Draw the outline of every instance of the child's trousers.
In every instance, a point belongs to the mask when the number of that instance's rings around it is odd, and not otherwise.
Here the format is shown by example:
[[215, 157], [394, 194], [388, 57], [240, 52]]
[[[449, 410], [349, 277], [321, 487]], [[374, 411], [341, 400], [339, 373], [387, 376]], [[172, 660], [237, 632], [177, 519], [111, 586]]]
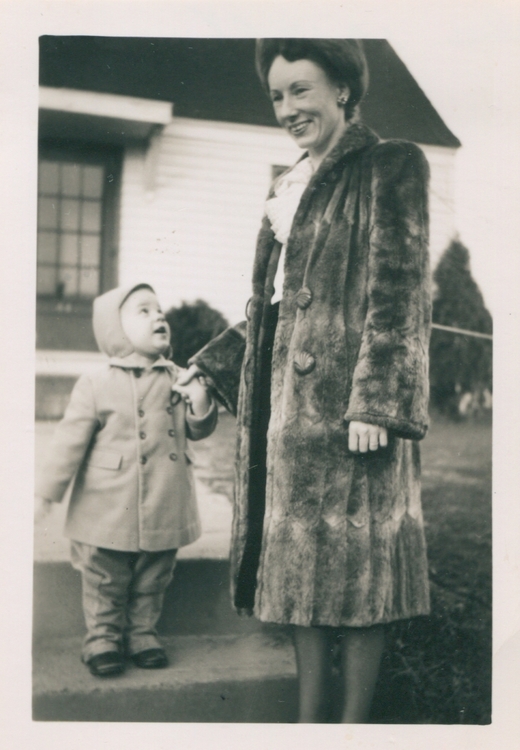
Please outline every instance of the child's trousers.
[[177, 549], [157, 552], [127, 552], [110, 550], [75, 541], [71, 541], [71, 561], [74, 568], [82, 573], [82, 601], [87, 633], [83, 644], [82, 657], [85, 662], [97, 654], [109, 651], [125, 651], [132, 655], [148, 649], [160, 647], [156, 627], [162, 608], [165, 591], [173, 576]]

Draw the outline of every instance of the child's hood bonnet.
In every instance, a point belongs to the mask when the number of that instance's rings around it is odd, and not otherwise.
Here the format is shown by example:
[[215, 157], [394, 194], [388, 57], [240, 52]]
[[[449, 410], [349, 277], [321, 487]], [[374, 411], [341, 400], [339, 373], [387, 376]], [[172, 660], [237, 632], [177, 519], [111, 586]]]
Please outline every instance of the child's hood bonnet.
[[124, 332], [121, 324], [120, 311], [121, 306], [131, 293], [141, 288], [146, 288], [155, 293], [152, 287], [148, 284], [141, 283], [130, 286], [115, 288], [94, 299], [93, 310], [93, 327], [96, 340], [99, 349], [110, 357], [126, 357], [134, 352], [134, 348]]

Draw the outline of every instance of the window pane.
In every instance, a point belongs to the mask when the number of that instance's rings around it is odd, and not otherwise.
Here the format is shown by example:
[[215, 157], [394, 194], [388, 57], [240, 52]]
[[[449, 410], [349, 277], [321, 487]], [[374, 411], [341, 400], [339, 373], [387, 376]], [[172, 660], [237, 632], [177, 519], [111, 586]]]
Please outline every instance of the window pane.
[[59, 202], [57, 199], [49, 198], [39, 198], [38, 205], [38, 228], [56, 228], [58, 224], [57, 217], [57, 207]]
[[69, 296], [73, 296], [77, 294], [77, 269], [64, 266], [59, 269], [59, 282], [62, 287], [62, 295], [66, 297]]
[[102, 197], [104, 169], [100, 166], [84, 166], [83, 171], [83, 196], [93, 198], [99, 198]]
[[80, 295], [87, 297], [95, 297], [99, 292], [99, 271], [92, 269], [85, 269], [80, 272]]
[[37, 271], [37, 294], [54, 294], [56, 290], [55, 278], [56, 278], [55, 268], [52, 267], [40, 266]]
[[81, 166], [75, 163], [63, 163], [61, 167], [62, 173], [61, 175], [62, 179], [61, 190], [63, 195], [70, 196], [80, 196], [81, 174]]
[[81, 266], [91, 266], [98, 267], [100, 264], [100, 239], [99, 235], [83, 235], [81, 239]]
[[38, 263], [56, 263], [57, 259], [57, 235], [53, 232], [46, 232], [40, 231], [38, 234], [37, 253]]
[[79, 263], [79, 248], [78, 235], [74, 234], [63, 234], [61, 238], [60, 259], [60, 263], [64, 265], [75, 265]]
[[97, 201], [84, 201], [82, 209], [82, 230], [86, 231], [99, 232], [101, 231], [101, 203]]
[[38, 183], [40, 193], [52, 193], [57, 194], [59, 191], [59, 167], [56, 162], [44, 161], [39, 162]]
[[69, 200], [62, 200], [61, 219], [61, 229], [71, 231], [78, 230], [79, 226], [79, 212], [80, 202], [76, 200]]

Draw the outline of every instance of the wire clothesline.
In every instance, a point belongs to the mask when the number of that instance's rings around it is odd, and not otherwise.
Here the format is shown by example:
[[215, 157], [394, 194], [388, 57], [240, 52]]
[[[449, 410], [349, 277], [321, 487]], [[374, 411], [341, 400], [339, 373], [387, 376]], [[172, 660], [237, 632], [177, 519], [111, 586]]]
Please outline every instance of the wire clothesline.
[[432, 328], [459, 334], [463, 335], [491, 340], [493, 339], [493, 335], [489, 334], [463, 329], [456, 327], [442, 325], [440, 324], [432, 323]]

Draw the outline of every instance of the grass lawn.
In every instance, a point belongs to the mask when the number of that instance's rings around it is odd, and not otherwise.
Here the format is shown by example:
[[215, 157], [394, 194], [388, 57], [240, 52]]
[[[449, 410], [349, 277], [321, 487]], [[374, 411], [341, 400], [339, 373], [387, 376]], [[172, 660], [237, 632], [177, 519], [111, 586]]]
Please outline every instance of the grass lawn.
[[[431, 616], [391, 626], [379, 684], [374, 702], [372, 721], [378, 723], [486, 724], [490, 722], [491, 682], [491, 424], [472, 422], [455, 424], [434, 418], [428, 437], [422, 442], [423, 488], [423, 506], [429, 553], [432, 607]], [[200, 477], [218, 491], [231, 495], [235, 421], [227, 414], [222, 414], [217, 432], [197, 446], [201, 463], [206, 465]]]
[[423, 506], [429, 554], [432, 606], [430, 617], [393, 625], [384, 661], [378, 694], [374, 703], [374, 721], [384, 723], [487, 724], [491, 716], [491, 425], [474, 422], [455, 424], [439, 420], [433, 422], [430, 432], [422, 445], [423, 483]]

